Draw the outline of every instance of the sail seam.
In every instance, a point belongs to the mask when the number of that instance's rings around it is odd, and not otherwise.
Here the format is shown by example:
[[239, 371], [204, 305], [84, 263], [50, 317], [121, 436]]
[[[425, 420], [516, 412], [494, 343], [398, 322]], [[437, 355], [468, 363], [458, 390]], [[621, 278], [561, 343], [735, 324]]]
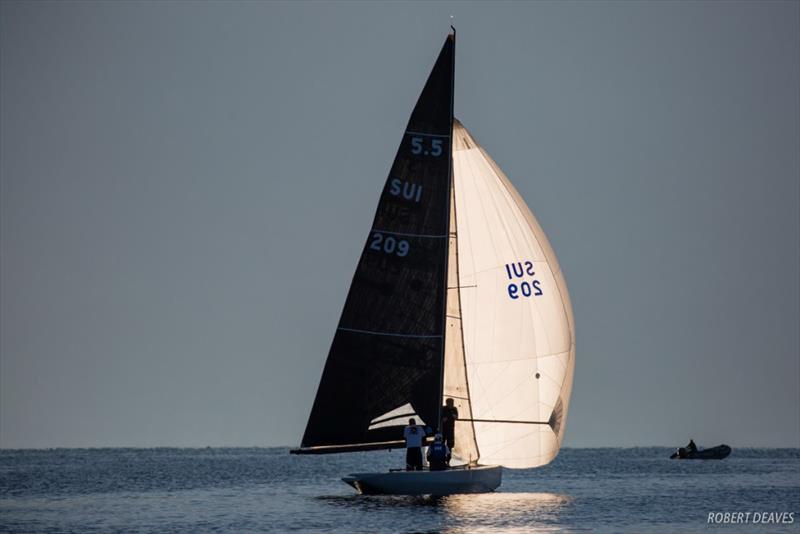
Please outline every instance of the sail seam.
[[[472, 366], [489, 365], [504, 363], [509, 362], [522, 361], [526, 361], [530, 360], [530, 357], [523, 357], [521, 358], [514, 358], [499, 360], [494, 360], [490, 362], [475, 362], [471, 364]], [[536, 357], [539, 358], [545, 358], [563, 355], [564, 354], [570, 354], [571, 348], [567, 350], [552, 352], [544, 354], [537, 354]]]
[[417, 135], [421, 136], [436, 137], [449, 138], [452, 136], [448, 134], [439, 134], [425, 133], [414, 131], [406, 130], [405, 133], [407, 135]]
[[371, 232], [381, 233], [402, 236], [406, 237], [429, 238], [445, 238], [449, 236], [445, 235], [440, 235], [422, 234], [404, 233], [372, 228]]
[[518, 424], [550, 425], [548, 421], [533, 421], [513, 420], [491, 419], [486, 419], [475, 418], [471, 419], [461, 419], [467, 421], [487, 423]]
[[397, 337], [420, 338], [442, 338], [442, 335], [420, 335], [412, 334], [394, 333], [373, 331], [356, 329], [342, 327], [338, 327], [337, 330], [349, 332], [359, 333], [372, 335], [391, 336]]

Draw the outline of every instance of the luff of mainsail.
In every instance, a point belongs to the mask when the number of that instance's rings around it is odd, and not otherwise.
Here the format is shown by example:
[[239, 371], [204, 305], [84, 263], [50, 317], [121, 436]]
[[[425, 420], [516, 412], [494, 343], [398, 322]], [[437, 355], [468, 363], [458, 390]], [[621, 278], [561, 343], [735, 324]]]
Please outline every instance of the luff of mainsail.
[[470, 401], [474, 431], [481, 462], [509, 467], [534, 467], [548, 463], [556, 456], [562, 443], [574, 373], [575, 345], [574, 321], [567, 286], [553, 250], [540, 225], [524, 201], [494, 161], [457, 120], [453, 123], [453, 177], [458, 255], [458, 286], [467, 381], [471, 390]]
[[454, 35], [448, 35], [411, 116], [381, 196], [373, 223], [358, 264], [329, 354], [300, 448], [293, 453], [322, 453], [402, 447], [402, 430], [406, 422], [398, 419], [396, 424], [386, 424], [386, 416], [409, 404], [419, 421], [436, 428], [439, 418], [444, 338], [444, 320], [451, 167], [451, 139], [454, 61]]

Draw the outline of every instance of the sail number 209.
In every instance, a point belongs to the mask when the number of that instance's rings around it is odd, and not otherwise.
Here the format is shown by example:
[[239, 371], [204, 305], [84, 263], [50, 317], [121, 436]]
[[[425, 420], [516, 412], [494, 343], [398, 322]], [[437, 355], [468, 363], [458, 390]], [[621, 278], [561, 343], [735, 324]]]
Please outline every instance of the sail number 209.
[[[534, 264], [530, 261], [519, 261], [508, 264], [504, 264], [508, 279], [513, 283], [509, 283], [507, 289], [509, 297], [513, 300], [519, 299], [521, 297], [542, 296], [543, 292], [541, 288], [541, 282], [537, 279], [532, 279], [536, 274], [534, 270]], [[520, 278], [528, 278], [528, 280], [519, 281]]]
[[409, 253], [410, 247], [408, 241], [402, 239], [398, 239], [392, 236], [386, 236], [383, 234], [378, 232], [374, 232], [371, 237], [370, 242], [370, 249], [383, 252], [387, 254], [395, 254], [400, 257], [404, 257]]

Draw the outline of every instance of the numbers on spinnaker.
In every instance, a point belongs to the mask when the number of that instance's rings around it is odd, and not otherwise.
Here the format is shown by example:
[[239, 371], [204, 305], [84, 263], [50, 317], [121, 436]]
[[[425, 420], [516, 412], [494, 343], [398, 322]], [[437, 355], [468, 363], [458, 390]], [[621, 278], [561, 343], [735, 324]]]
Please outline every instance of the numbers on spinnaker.
[[[521, 297], [542, 296], [543, 292], [540, 285], [542, 283], [537, 279], [508, 284], [507, 289], [508, 294], [511, 299], [515, 300]], [[533, 262], [529, 261], [520, 261], [509, 264], [505, 264], [505, 271], [509, 280], [513, 280], [516, 278], [531, 277], [535, 275]]]

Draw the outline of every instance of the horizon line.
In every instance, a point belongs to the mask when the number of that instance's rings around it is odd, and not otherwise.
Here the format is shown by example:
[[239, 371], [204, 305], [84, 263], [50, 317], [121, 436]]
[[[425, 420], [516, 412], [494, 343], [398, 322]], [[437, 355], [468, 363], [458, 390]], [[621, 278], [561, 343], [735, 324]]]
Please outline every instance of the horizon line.
[[[181, 446], [175, 445], [131, 446], [127, 445], [117, 446], [101, 445], [103, 446], [63, 446], [41, 447], [10, 447], [0, 446], [0, 451], [6, 452], [11, 451], [41, 451], [64, 450], [98, 450], [121, 449], [146, 450], [169, 449], [194, 449], [198, 450], [205, 449], [290, 449], [297, 446], [291, 445], [201, 445]], [[596, 449], [626, 449], [649, 448], [678, 448], [674, 445], [595, 445], [593, 446], [573, 446], [561, 447], [560, 450]], [[736, 445], [736, 449], [800, 449], [800, 443], [792, 446], [780, 445]], [[395, 447], [397, 448], [366, 452], [382, 452], [402, 449], [406, 447]]]

